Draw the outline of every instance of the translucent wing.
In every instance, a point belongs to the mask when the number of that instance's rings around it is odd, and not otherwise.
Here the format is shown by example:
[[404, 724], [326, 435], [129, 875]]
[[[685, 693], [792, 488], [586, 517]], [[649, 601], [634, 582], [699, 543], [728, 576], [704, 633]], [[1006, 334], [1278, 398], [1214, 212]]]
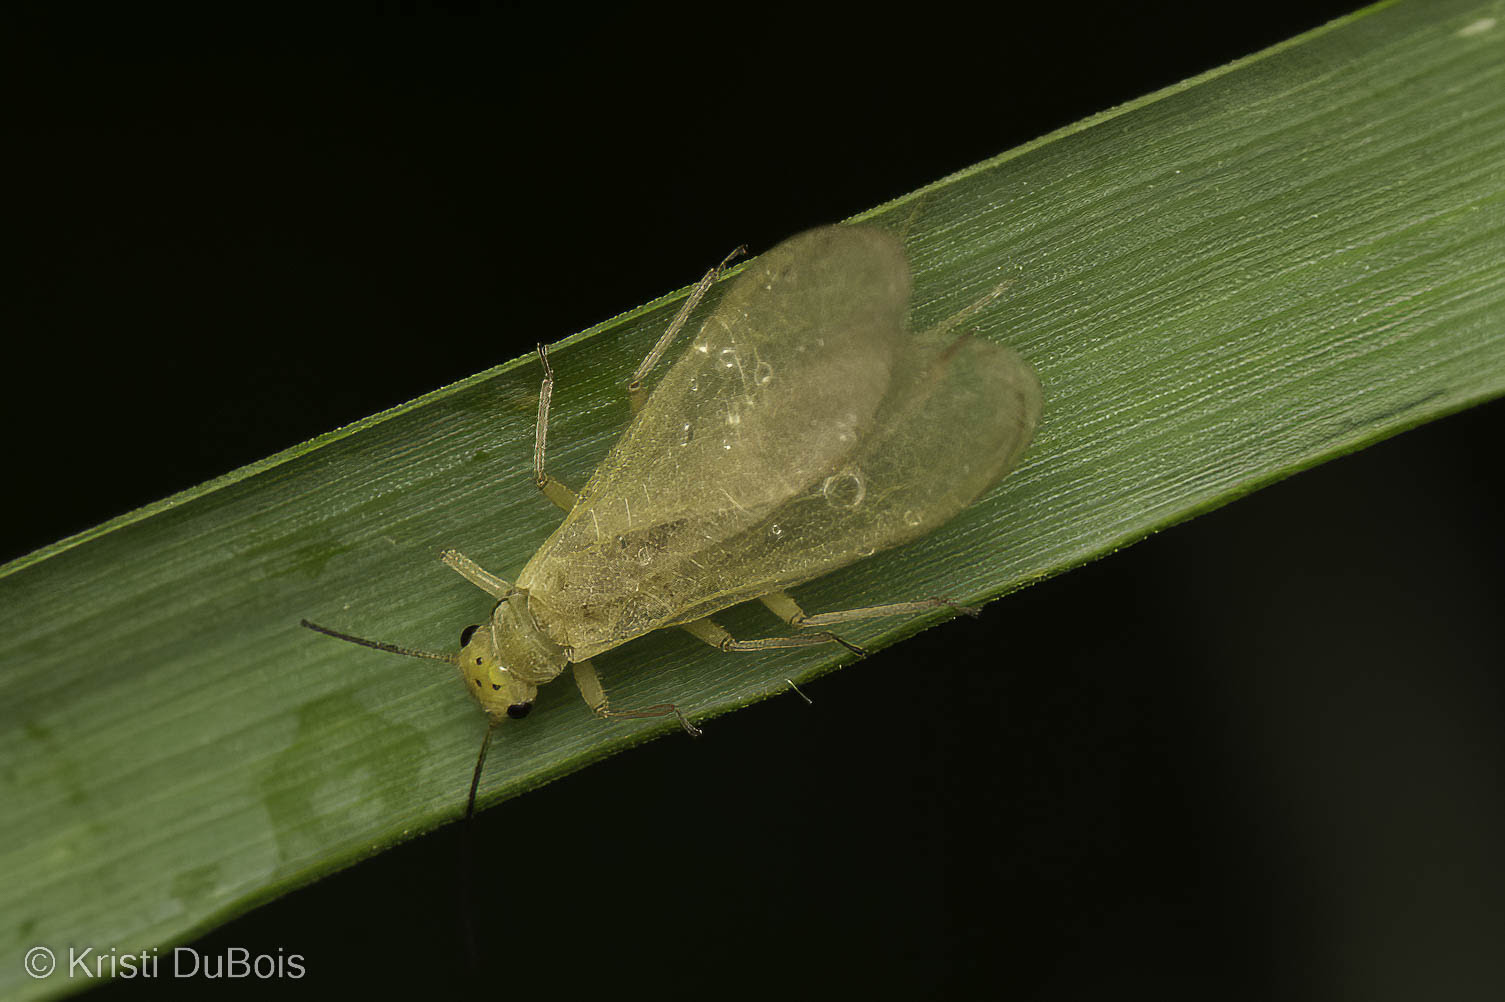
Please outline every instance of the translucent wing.
[[883, 549], [899, 545], [935, 530], [988, 490], [1018, 462], [1031, 438], [1041, 410], [1041, 389], [1033, 369], [1010, 349], [966, 334], [942, 348], [927, 350], [918, 344], [901, 359], [887, 398], [856, 446], [823, 477], [735, 537], [696, 555], [712, 571], [707, 597], [722, 607], [818, 577]]
[[910, 287], [908, 267], [900, 243], [879, 230], [831, 226], [797, 236], [759, 258], [736, 281], [581, 493], [585, 511], [569, 515], [620, 531], [723, 511], [745, 511], [787, 498], [850, 449], [858, 429], [866, 426], [885, 395], [896, 355], [903, 350]]
[[583, 659], [654, 629], [688, 622], [745, 600], [805, 581], [933, 530], [982, 493], [1010, 468], [1027, 445], [1040, 409], [1040, 390], [1033, 371], [1011, 351], [972, 336], [922, 340], [906, 332], [910, 274], [900, 244], [879, 230], [833, 226], [797, 236], [762, 256], [734, 284], [586, 486], [578, 503], [518, 579], [547, 630]]

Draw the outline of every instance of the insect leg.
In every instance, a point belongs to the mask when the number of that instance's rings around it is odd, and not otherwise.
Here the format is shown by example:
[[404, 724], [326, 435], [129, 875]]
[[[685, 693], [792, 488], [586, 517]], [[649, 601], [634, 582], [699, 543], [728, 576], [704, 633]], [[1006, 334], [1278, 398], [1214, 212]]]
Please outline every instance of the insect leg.
[[746, 251], [745, 246], [739, 246], [724, 258], [722, 262], [706, 274], [694, 288], [662, 336], [637, 369], [628, 385], [628, 391], [632, 412], [636, 414], [648, 397], [641, 382], [657, 363], [687, 321], [691, 313], [731, 261]]
[[948, 607], [976, 618], [980, 610], [974, 607], [964, 606], [942, 598], [932, 598], [915, 602], [899, 603], [817, 614], [813, 616], [807, 615], [787, 593], [776, 592], [760, 597], [759, 601], [790, 625], [799, 628], [817, 628], [856, 620], [894, 616], [913, 615], [936, 607]]
[[829, 632], [814, 633], [788, 637], [772, 637], [749, 640], [738, 640], [708, 617], [681, 626], [690, 634], [708, 645], [727, 652], [740, 652], [812, 646], [827, 643], [836, 643], [864, 657], [867, 651]]
[[1008, 279], [998, 284], [976, 301], [962, 309], [926, 332], [922, 337], [936, 337], [969, 320], [995, 300], [1009, 287], [1014, 283], [1014, 279]]
[[499, 599], [507, 598], [514, 592], [513, 586], [508, 582], [486, 571], [469, 558], [453, 549], [447, 549], [441, 553], [441, 560], [459, 573], [469, 581]]
[[672, 703], [660, 704], [637, 710], [614, 710], [610, 708], [608, 698], [596, 672], [589, 659], [571, 664], [577, 685], [586, 703], [596, 715], [604, 719], [617, 718], [642, 718], [675, 715], [682, 726], [692, 737], [700, 737], [702, 732], [688, 721], [682, 712]]
[[579, 499], [576, 493], [561, 482], [546, 473], [544, 467], [547, 425], [554, 381], [545, 346], [540, 343], [537, 347], [544, 371], [544, 377], [541, 387], [535, 439], [535, 483], [539, 490], [558, 507], [565, 511], [570, 511]]

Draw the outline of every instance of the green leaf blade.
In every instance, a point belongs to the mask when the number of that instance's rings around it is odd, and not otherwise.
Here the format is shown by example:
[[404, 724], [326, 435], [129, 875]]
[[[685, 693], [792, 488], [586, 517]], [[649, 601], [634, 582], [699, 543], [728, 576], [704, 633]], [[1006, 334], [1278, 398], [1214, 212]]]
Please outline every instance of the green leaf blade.
[[[987, 599], [1085, 562], [1301, 469], [1505, 392], [1505, 92], [1500, 28], [1467, 33], [1493, 10], [1487, 4], [1411, 4], [1376, 8], [1014, 151], [869, 215], [872, 223], [906, 231], [916, 278], [915, 327], [951, 313], [1006, 276], [1016, 285], [978, 324], [984, 335], [1015, 345], [1040, 371], [1047, 401], [1043, 427], [1022, 469], [940, 534], [800, 590], [810, 610], [937, 593]], [[1, 896], [13, 958], [33, 944], [116, 944], [123, 951], [182, 939], [252, 905], [458, 815], [483, 720], [445, 670], [350, 649], [296, 628], [299, 618], [439, 651], [488, 610], [485, 598], [437, 562], [439, 549], [455, 545], [504, 574], [518, 569], [557, 521], [528, 478], [538, 370], [522, 358], [0, 568], [0, 835]], [[565, 342], [553, 354], [560, 378], [550, 462], [566, 483], [582, 483], [627, 417], [620, 385], [678, 305], [671, 296]], [[752, 702], [844, 660], [836, 654], [792, 652], [730, 660], [667, 634], [635, 644], [600, 664], [618, 703], [657, 702], [667, 692], [702, 717]], [[482, 791], [492, 803], [672, 728], [672, 723], [610, 723], [592, 719], [566, 682], [547, 688], [527, 729], [501, 734]], [[59, 988], [11, 968], [0, 971], [0, 991], [20, 997]], [[879, 648], [921, 627], [880, 623], [853, 631], [856, 642]], [[726, 618], [733, 632], [766, 633], [767, 619], [742, 611]]]

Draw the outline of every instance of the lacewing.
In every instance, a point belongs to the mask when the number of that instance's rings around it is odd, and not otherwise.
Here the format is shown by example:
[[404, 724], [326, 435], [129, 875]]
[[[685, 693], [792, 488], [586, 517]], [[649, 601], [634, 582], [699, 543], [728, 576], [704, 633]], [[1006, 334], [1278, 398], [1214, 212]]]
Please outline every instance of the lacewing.
[[[635, 417], [578, 494], [545, 472], [545, 442], [554, 375], [542, 346], [544, 374], [535, 447], [535, 483], [566, 515], [512, 583], [492, 574], [454, 549], [441, 559], [497, 600], [488, 622], [464, 629], [457, 654], [439, 654], [372, 641], [303, 621], [316, 631], [375, 649], [454, 663], [491, 723], [473, 774], [467, 813], [471, 811], [494, 724], [528, 715], [539, 687], [569, 668], [593, 712], [607, 718], [675, 715], [690, 734], [700, 733], [673, 702], [629, 710], [612, 707], [589, 659], [655, 630], [678, 626], [720, 650], [734, 652], [835, 643], [862, 652], [826, 628], [857, 619], [916, 614], [942, 605], [974, 612], [937, 597], [807, 616], [786, 590], [933, 531], [995, 485], [1021, 459], [1040, 417], [1043, 393], [1033, 368], [1015, 352], [961, 328], [1000, 293], [1004, 284], [928, 332], [909, 331], [910, 270], [900, 241], [884, 231], [864, 226], [829, 226], [795, 236], [748, 264], [649, 394], [643, 382], [678, 336], [722, 268], [707, 273], [627, 386]], [[735, 639], [709, 617], [735, 604], [759, 600], [795, 632], [756, 639]]]

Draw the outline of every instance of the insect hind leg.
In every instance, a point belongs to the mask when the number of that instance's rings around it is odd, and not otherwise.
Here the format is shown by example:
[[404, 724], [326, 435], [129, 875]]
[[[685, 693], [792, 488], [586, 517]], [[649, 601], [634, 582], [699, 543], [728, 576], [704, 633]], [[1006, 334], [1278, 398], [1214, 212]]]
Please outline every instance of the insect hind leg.
[[786, 592], [776, 592], [760, 597], [759, 601], [788, 624], [800, 629], [825, 627], [840, 623], [873, 618], [913, 615], [935, 608], [950, 608], [975, 618], [980, 614], [980, 608], [962, 605], [940, 597], [910, 602], [890, 604], [824, 613], [808, 616]]
[[786, 637], [771, 637], [746, 640], [738, 640], [708, 617], [685, 625], [681, 628], [708, 645], [727, 652], [745, 652], [813, 646], [828, 643], [836, 643], [860, 656], [866, 656], [868, 652], [832, 633], [822, 632]]
[[999, 283], [977, 300], [928, 330], [920, 337], [925, 338], [939, 337], [970, 320], [1005, 292], [1016, 280], [1011, 278]]

